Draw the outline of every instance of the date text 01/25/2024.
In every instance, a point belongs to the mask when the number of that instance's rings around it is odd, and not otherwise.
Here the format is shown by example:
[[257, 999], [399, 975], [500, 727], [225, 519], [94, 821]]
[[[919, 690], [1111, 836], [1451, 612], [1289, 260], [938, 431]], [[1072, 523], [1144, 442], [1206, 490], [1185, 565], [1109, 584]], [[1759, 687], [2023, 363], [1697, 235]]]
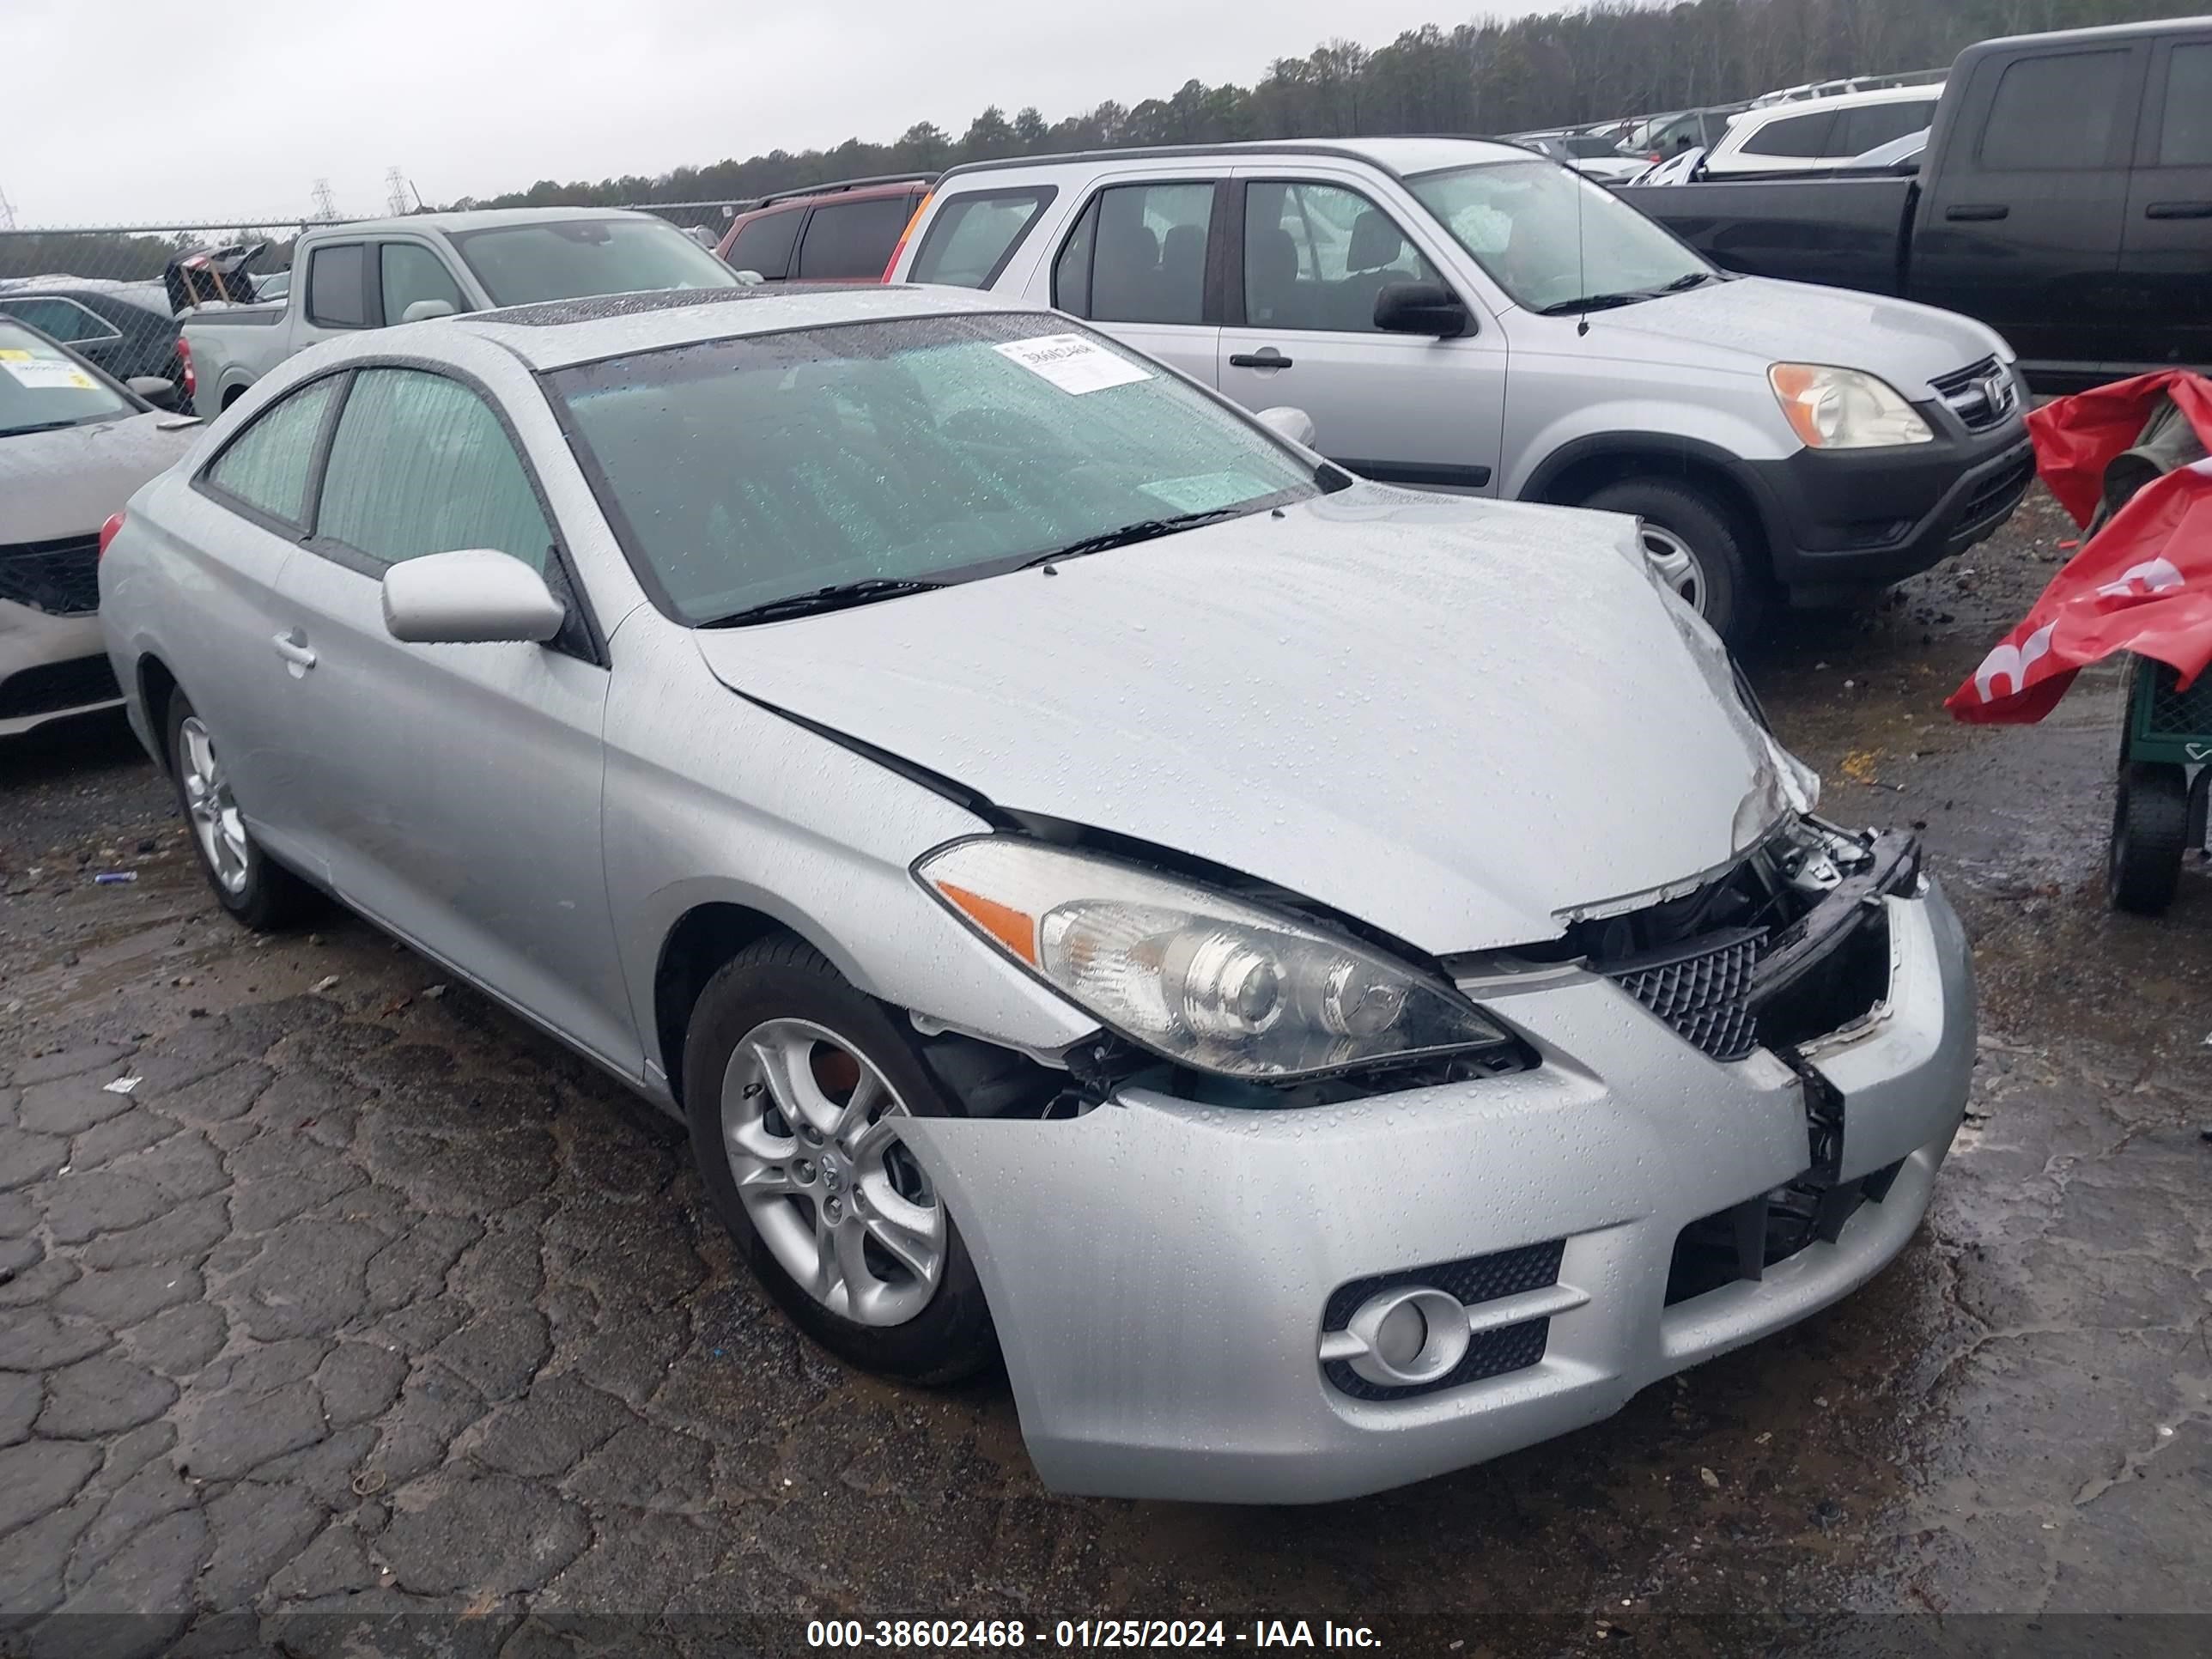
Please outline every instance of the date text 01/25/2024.
[[1024, 1620], [908, 1619], [809, 1620], [805, 1638], [810, 1648], [883, 1649], [942, 1652], [962, 1649], [1006, 1651], [1032, 1645], [1060, 1649], [1378, 1649], [1383, 1644], [1378, 1634], [1367, 1626], [1302, 1620], [1255, 1620], [1235, 1626], [1222, 1620], [1062, 1619], [1032, 1631]]

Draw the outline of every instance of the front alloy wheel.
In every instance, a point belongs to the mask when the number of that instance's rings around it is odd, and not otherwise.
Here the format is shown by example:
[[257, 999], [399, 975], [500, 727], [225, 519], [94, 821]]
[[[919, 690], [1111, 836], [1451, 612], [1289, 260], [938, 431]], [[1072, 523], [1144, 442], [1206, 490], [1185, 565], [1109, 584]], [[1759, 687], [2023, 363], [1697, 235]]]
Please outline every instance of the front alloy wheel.
[[1642, 526], [1642, 544], [1646, 558], [1662, 581], [1700, 615], [1705, 614], [1707, 597], [1706, 578], [1694, 550], [1683, 538], [1662, 526], [1646, 522]]
[[908, 1017], [858, 989], [805, 941], [778, 933], [746, 945], [699, 992], [679, 1048], [684, 1109], [702, 1187], [757, 1279], [796, 1326], [847, 1363], [908, 1382], [944, 1384], [969, 1376], [997, 1358], [996, 1335], [977, 1273], [950, 1206], [899, 1132], [904, 1124], [963, 1115], [963, 1105], [929, 1065]]
[[249, 848], [246, 832], [210, 732], [196, 714], [182, 719], [179, 729], [179, 781], [191, 827], [211, 879], [226, 896], [242, 895], [248, 878]]
[[942, 1277], [945, 1251], [945, 1214], [921, 1167], [897, 1139], [896, 1121], [908, 1109], [877, 1066], [826, 1028], [803, 1019], [779, 1018], [760, 1023], [739, 1039], [720, 1088], [723, 1140], [739, 1200], [763, 1242], [797, 1285], [831, 1313], [873, 1328], [904, 1324], [926, 1309]]

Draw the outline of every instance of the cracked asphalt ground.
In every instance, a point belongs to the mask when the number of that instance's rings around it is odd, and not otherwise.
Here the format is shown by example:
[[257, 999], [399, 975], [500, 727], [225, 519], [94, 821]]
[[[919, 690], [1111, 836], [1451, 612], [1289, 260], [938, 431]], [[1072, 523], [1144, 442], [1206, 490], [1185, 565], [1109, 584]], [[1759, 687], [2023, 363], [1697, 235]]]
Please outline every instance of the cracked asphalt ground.
[[[1866, 613], [1796, 621], [1751, 666], [1778, 725], [1828, 777], [1827, 811], [1850, 823], [1919, 823], [1975, 938], [1985, 1015], [1972, 1111], [1920, 1236], [1894, 1267], [1830, 1314], [1646, 1392], [1613, 1420], [1548, 1445], [1397, 1493], [1325, 1509], [1268, 1511], [1059, 1498], [1037, 1486], [1003, 1382], [932, 1395], [852, 1375], [795, 1336], [732, 1260], [670, 1127], [578, 1062], [362, 923], [333, 914], [318, 934], [259, 943], [220, 917], [192, 866], [167, 794], [116, 721], [90, 721], [0, 755], [0, 1652], [45, 1655], [368, 1651], [799, 1650], [810, 1616], [1021, 1619], [1039, 1646], [1054, 1620], [1115, 1613], [1366, 1623], [1396, 1651], [1726, 1652], [1792, 1638], [1831, 1649], [1960, 1623], [1869, 1614], [2032, 1613], [2047, 1645], [2074, 1613], [2212, 1612], [2212, 1151], [2197, 1134], [2212, 1117], [2212, 876], [2195, 869], [2162, 922], [2112, 916], [2100, 890], [2120, 683], [2093, 674], [2042, 728], [1978, 731], [1949, 724], [1936, 704], [2055, 569], [2068, 526], [2039, 495], [2002, 538]], [[2100, 1655], [2183, 1650], [2208, 1628], [2083, 1624]]]

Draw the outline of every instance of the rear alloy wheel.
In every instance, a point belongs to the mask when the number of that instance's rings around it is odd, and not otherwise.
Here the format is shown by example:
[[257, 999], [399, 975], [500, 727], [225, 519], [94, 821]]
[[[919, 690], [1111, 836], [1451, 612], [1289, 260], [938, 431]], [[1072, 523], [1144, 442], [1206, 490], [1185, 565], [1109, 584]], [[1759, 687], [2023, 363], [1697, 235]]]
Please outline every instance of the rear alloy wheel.
[[2107, 896], [2113, 908], [2143, 915], [2163, 914], [2174, 897], [2186, 848], [2189, 818], [2188, 788], [2185, 769], [2177, 764], [2124, 761], [2119, 768], [2107, 869]]
[[167, 750], [179, 808], [190, 828], [196, 853], [220, 903], [234, 916], [255, 931], [274, 931], [288, 926], [313, 909], [319, 896], [304, 881], [268, 859], [253, 840], [236, 800], [216, 738], [180, 690], [172, 695], [167, 719]]
[[1723, 507], [1694, 485], [1650, 477], [1633, 477], [1605, 486], [1580, 503], [1589, 508], [1630, 514], [1642, 520], [1642, 546], [1656, 574], [1697, 611], [1731, 646], [1738, 645], [1758, 625], [1760, 594], [1732, 518]]
[[714, 1207], [743, 1249], [755, 1275], [792, 1320], [831, 1352], [857, 1366], [909, 1382], [942, 1384], [969, 1376], [996, 1357], [996, 1338], [980, 1283], [957, 1227], [921, 1163], [899, 1137], [900, 1122], [915, 1117], [959, 1115], [959, 1108], [922, 1062], [901, 1015], [857, 990], [803, 940], [779, 934], [748, 946], [710, 979], [699, 998], [682, 1051], [685, 1105], [699, 1174]]

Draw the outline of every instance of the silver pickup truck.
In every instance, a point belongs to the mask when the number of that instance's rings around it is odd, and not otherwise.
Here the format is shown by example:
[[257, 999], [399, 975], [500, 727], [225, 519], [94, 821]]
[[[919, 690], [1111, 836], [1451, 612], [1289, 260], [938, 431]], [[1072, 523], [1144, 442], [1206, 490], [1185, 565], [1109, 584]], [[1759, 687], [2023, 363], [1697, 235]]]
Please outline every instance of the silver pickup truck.
[[543, 208], [412, 216], [319, 227], [303, 234], [294, 250], [291, 285], [283, 301], [265, 304], [203, 306], [185, 313], [183, 340], [195, 377], [197, 405], [210, 416], [227, 407], [253, 381], [296, 351], [343, 332], [495, 307], [612, 293], [738, 286], [733, 272], [673, 226], [650, 215], [594, 208]]

